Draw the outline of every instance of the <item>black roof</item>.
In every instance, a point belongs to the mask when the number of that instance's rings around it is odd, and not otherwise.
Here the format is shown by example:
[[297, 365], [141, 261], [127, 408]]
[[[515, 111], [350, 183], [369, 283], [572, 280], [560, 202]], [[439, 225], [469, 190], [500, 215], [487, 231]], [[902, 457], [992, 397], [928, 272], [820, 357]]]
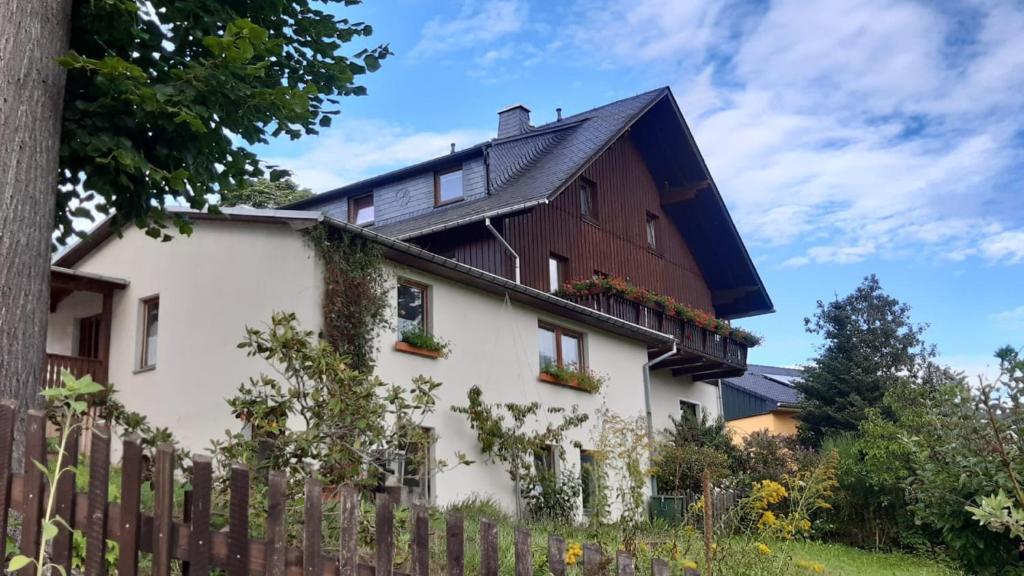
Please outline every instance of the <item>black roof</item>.
[[536, 127], [521, 135], [488, 141], [457, 152], [329, 191], [284, 207], [288, 209], [315, 210], [330, 202], [426, 171], [436, 170], [473, 157], [485, 156], [488, 163], [488, 194], [482, 197], [422, 211], [396, 220], [375, 222], [373, 231], [402, 241], [494, 217], [526, 210], [552, 200], [624, 133], [629, 129], [656, 180], [670, 186], [682, 186], [705, 180], [711, 185], [687, 203], [667, 210], [686, 237], [711, 291], [716, 312], [722, 318], [737, 318], [774, 311], [771, 301], [668, 87], [662, 87]]
[[798, 381], [802, 375], [802, 371], [798, 369], [761, 365], [749, 364], [744, 375], [722, 380], [724, 384], [773, 402], [783, 405], [792, 405], [798, 403], [800, 399], [800, 393], [793, 387], [793, 382]]

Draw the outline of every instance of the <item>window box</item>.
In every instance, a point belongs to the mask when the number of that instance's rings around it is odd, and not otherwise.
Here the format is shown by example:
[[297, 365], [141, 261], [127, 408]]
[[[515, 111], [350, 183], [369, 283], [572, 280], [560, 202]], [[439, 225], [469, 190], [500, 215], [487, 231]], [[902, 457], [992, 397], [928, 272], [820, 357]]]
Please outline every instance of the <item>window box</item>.
[[594, 393], [599, 392], [604, 383], [604, 378], [587, 369], [579, 370], [572, 367], [566, 368], [560, 368], [553, 365], [549, 365], [542, 368], [538, 376], [538, 380], [547, 383], [564, 386], [590, 393]]
[[432, 350], [415, 346], [403, 341], [396, 341], [394, 349], [397, 351], [433, 359], [441, 358], [445, 356], [444, 352]]

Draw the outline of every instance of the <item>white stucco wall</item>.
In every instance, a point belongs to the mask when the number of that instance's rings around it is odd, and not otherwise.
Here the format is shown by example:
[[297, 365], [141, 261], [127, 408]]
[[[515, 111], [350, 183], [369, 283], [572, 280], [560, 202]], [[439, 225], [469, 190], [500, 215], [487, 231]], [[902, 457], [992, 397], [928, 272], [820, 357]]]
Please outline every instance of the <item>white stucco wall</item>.
[[102, 295], [86, 292], [74, 292], [62, 300], [57, 311], [49, 315], [47, 337], [46, 352], [65, 355], [77, 355], [78, 335], [78, 320], [100, 314], [102, 307]]
[[[239, 383], [268, 369], [262, 360], [248, 358], [235, 346], [242, 339], [244, 326], [265, 324], [274, 310], [294, 310], [305, 328], [319, 330], [322, 278], [313, 253], [298, 233], [286, 225], [203, 221], [196, 222], [194, 235], [167, 243], [154, 242], [135, 229], [127, 230], [123, 238], [111, 238], [76, 267], [83, 271], [128, 279], [131, 285], [114, 294], [110, 376], [127, 408], [145, 413], [155, 425], [171, 428], [186, 449], [203, 452], [228, 429], [237, 430], [241, 424], [230, 416], [225, 400], [234, 394]], [[564, 445], [567, 467], [578, 470], [579, 450], [574, 443], [592, 449], [598, 436], [596, 412], [603, 407], [625, 417], [644, 415], [642, 367], [647, 358], [645, 344], [542, 313], [504, 298], [402, 266], [389, 264], [393, 290], [399, 277], [412, 279], [430, 286], [432, 332], [451, 343], [451, 356], [434, 360], [394, 350], [395, 332], [379, 333], [378, 375], [386, 381], [404, 385], [419, 373], [442, 382], [436, 412], [424, 422], [438, 434], [435, 456], [452, 462], [459, 450], [478, 463], [446, 472], [435, 480], [435, 502], [442, 505], [476, 494], [491, 496], [511, 510], [514, 506], [515, 487], [498, 464], [486, 464], [464, 416], [450, 412], [451, 405], [464, 405], [469, 387], [480, 385], [486, 403], [537, 401], [546, 406], [578, 407], [592, 417], [589, 423], [569, 434]], [[585, 354], [590, 368], [607, 377], [603, 390], [595, 395], [538, 381], [538, 323], [540, 319], [585, 333]], [[671, 377], [670, 370], [654, 371], [652, 385], [655, 429], [669, 426], [669, 415], [677, 415], [679, 397], [695, 401], [715, 416], [721, 412], [717, 386]], [[98, 312], [99, 300], [76, 296], [69, 297], [51, 317], [48, 350], [65, 353], [71, 350], [73, 319]], [[154, 370], [137, 371], [141, 299], [160, 295], [159, 360]]]
[[[245, 325], [264, 325], [275, 310], [295, 311], [305, 327], [316, 330], [319, 326], [319, 307], [322, 282], [312, 254], [304, 244], [301, 236], [285, 224], [234, 223], [197, 221], [193, 235], [164, 243], [152, 240], [136, 229], [126, 229], [123, 238], [112, 237], [75, 267], [79, 270], [127, 279], [131, 284], [114, 295], [109, 377], [126, 407], [146, 414], [154, 425], [169, 427], [187, 449], [201, 451], [209, 448], [211, 438], [223, 438], [225, 428], [238, 429], [240, 424], [230, 415], [224, 399], [233, 395], [238, 385], [265, 368], [261, 360], [248, 358], [236, 346], [243, 338]], [[161, 298], [157, 367], [152, 370], [137, 372], [141, 299], [156, 295]], [[67, 300], [51, 317], [50, 352], [60, 348], [56, 333], [67, 334], [65, 327], [77, 313]]]
[[[454, 461], [454, 453], [461, 449], [471, 460], [482, 461], [475, 438], [464, 416], [450, 411], [450, 406], [467, 404], [466, 393], [475, 384], [482, 388], [484, 401], [488, 403], [525, 403], [536, 401], [545, 406], [577, 407], [591, 416], [588, 423], [567, 435], [564, 445], [567, 466], [578, 470], [579, 449], [572, 444], [579, 442], [584, 449], [593, 448], [598, 434], [596, 412], [604, 406], [623, 416], [642, 416], [644, 412], [642, 366], [646, 359], [646, 345], [544, 314], [496, 296], [405, 268], [395, 268], [395, 275], [429, 284], [433, 306], [432, 330], [435, 335], [451, 342], [452, 350], [448, 358], [435, 360], [395, 351], [395, 332], [379, 334], [378, 342], [380, 350], [378, 374], [386, 380], [397, 383], [406, 382], [419, 373], [444, 383], [439, 392], [438, 411], [425, 422], [440, 436], [434, 450], [438, 458]], [[607, 380], [600, 394], [591, 394], [538, 381], [538, 323], [540, 319], [585, 333], [585, 354], [590, 368], [605, 376]], [[515, 506], [515, 488], [500, 466], [479, 464], [451, 469], [436, 484], [436, 501], [440, 504], [456, 501], [473, 494], [491, 495], [510, 510]]]
[[720, 390], [718, 386], [712, 383], [700, 381], [694, 382], [687, 376], [673, 377], [670, 369], [653, 370], [651, 375], [652, 393], [652, 412], [654, 428], [657, 433], [671, 425], [670, 417], [680, 418], [679, 400], [685, 400], [699, 404], [702, 412], [708, 414], [710, 420], [716, 420], [722, 413]]

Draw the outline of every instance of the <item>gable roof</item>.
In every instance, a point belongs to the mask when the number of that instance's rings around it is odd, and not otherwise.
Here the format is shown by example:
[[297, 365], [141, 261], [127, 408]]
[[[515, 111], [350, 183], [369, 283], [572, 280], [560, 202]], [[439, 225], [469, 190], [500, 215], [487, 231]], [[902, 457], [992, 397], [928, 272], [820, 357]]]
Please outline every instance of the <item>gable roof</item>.
[[785, 407], [797, 404], [801, 396], [792, 384], [802, 376], [802, 371], [798, 369], [749, 364], [747, 368], [747, 372], [741, 376], [724, 379], [723, 384], [774, 403], [778, 407]]

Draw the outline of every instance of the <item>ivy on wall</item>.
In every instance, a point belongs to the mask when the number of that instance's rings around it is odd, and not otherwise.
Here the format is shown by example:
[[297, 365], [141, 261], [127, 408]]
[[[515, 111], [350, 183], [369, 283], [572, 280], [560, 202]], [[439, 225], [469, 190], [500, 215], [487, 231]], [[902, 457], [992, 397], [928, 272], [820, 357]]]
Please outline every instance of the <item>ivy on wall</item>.
[[322, 335], [340, 354], [348, 359], [350, 368], [361, 371], [369, 371], [374, 367], [375, 339], [378, 330], [392, 328], [389, 312], [389, 299], [390, 291], [381, 246], [364, 238], [321, 224], [307, 231], [307, 239], [315, 250], [323, 266], [324, 290], [322, 308]]

